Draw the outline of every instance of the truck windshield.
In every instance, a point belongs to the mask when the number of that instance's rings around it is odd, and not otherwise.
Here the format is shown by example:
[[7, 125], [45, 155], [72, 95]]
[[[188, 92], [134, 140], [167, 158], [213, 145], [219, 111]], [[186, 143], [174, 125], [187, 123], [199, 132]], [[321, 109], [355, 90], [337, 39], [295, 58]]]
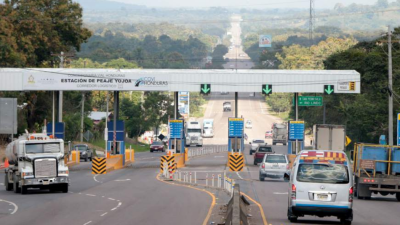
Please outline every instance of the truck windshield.
[[301, 182], [322, 183], [328, 183], [339, 184], [337, 183], [345, 184], [349, 183], [349, 175], [348, 171], [347, 166], [340, 164], [300, 164], [298, 168], [297, 177], [297, 181]]
[[75, 146], [75, 148], [73, 148], [79, 151], [86, 151], [87, 149], [87, 147], [85, 146]]
[[190, 133], [201, 133], [201, 129], [188, 129], [187, 132]]
[[27, 143], [25, 146], [25, 150], [27, 154], [47, 153], [58, 153], [61, 151], [59, 143], [45, 143], [47, 144], [39, 143]]

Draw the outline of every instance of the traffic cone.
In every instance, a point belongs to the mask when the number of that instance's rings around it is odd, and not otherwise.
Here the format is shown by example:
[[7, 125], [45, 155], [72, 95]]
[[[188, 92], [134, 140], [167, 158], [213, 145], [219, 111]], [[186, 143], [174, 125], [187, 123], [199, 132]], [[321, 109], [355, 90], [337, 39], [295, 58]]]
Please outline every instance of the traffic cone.
[[7, 157], [5, 160], [4, 167], [7, 168], [9, 167], [9, 163]]

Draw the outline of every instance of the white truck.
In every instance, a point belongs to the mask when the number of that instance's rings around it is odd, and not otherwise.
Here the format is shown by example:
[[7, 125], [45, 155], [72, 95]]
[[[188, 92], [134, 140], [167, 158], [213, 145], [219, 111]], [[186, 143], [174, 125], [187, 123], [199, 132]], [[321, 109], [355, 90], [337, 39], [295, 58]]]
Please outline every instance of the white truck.
[[345, 149], [346, 135], [345, 129], [346, 130], [344, 125], [321, 124], [315, 124], [313, 127], [313, 136], [314, 134], [313, 149], [316, 150], [325, 150], [340, 151], [344, 151]]
[[214, 120], [212, 119], [204, 119], [203, 122], [203, 137], [214, 137]]
[[288, 144], [287, 143], [287, 125], [283, 123], [281, 124], [274, 123], [273, 126], [273, 145], [276, 145], [277, 143], [281, 143], [284, 145]]
[[44, 134], [31, 134], [27, 133], [9, 144], [6, 149], [6, 156], [10, 165], [5, 171], [5, 177], [4, 184], [7, 191], [13, 190], [16, 193], [26, 194], [29, 188], [49, 189], [51, 192], [60, 191], [67, 194], [69, 183], [69, 172], [68, 167], [64, 162], [64, 141], [61, 139], [53, 139]]
[[201, 146], [203, 145], [202, 130], [201, 124], [197, 121], [188, 121], [186, 127], [185, 131], [186, 141], [186, 146], [196, 145], [197, 146]]

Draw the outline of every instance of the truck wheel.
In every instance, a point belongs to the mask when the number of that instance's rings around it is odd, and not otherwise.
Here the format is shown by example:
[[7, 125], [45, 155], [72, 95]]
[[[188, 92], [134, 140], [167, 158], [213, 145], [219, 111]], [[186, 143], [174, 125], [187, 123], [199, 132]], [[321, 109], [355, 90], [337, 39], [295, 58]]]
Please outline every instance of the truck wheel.
[[85, 161], [86, 163], [88, 160], [88, 156], [86, 156]]
[[90, 158], [90, 161], [92, 161], [92, 155]]
[[252, 151], [250, 151], [250, 155], [252, 155]]
[[396, 197], [397, 201], [400, 201], [400, 193], [396, 193]]
[[17, 176], [14, 174], [13, 175], [13, 183], [14, 181], [13, 185], [13, 189], [15, 193], [19, 193], [21, 192], [21, 188], [19, 187], [18, 180]]
[[6, 191], [12, 191], [13, 189], [13, 183], [9, 183], [8, 174], [7, 172], [5, 175], [5, 179], [4, 183]]
[[68, 184], [63, 184], [65, 185], [62, 185], [61, 191], [64, 193], [68, 193]]
[[23, 195], [27, 194], [28, 191], [26, 186], [22, 186], [21, 189], [21, 194]]
[[276, 145], [275, 141], [274, 143], [273, 141], [273, 145]]
[[257, 165], [257, 161], [255, 159], [253, 164], [256, 165]]

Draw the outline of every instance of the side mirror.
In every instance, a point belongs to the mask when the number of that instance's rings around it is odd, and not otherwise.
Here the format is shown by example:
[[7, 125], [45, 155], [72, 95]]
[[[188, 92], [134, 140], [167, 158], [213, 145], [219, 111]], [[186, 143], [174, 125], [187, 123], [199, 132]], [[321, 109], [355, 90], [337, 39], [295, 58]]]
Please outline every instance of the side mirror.
[[350, 157], [353, 162], [354, 160], [354, 150], [351, 150], [350, 153]]

